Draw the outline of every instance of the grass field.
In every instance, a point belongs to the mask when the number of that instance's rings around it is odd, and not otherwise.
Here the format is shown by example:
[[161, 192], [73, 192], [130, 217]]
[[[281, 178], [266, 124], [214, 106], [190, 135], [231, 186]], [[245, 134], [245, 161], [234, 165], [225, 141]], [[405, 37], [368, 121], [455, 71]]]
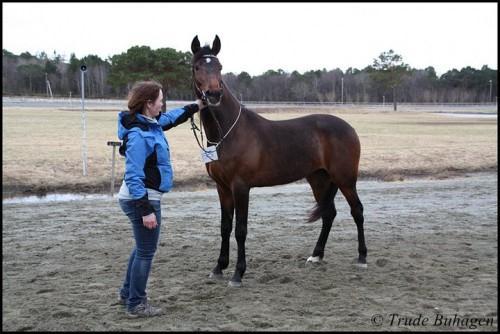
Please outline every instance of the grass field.
[[[82, 120], [80, 111], [56, 109], [9, 107], [2, 110], [3, 134], [3, 195], [8, 196], [24, 194], [43, 194], [49, 192], [104, 192], [109, 190], [111, 172], [112, 148], [105, 143], [117, 140], [117, 111], [104, 110], [87, 110], [88, 176], [82, 176]], [[443, 178], [464, 172], [497, 170], [497, 119], [473, 118], [462, 118], [418, 112], [386, 112], [322, 109], [318, 112], [334, 114], [349, 122], [356, 130], [360, 138], [362, 147], [360, 166], [361, 178], [372, 177], [390, 181], [412, 176]], [[176, 185], [193, 188], [204, 188], [211, 182], [199, 157], [199, 149], [187, 122], [165, 133], [170, 143]], [[305, 108], [261, 109], [264, 117], [275, 120], [299, 117], [310, 113]], [[124, 169], [124, 159], [116, 152], [116, 189], [120, 185]]]

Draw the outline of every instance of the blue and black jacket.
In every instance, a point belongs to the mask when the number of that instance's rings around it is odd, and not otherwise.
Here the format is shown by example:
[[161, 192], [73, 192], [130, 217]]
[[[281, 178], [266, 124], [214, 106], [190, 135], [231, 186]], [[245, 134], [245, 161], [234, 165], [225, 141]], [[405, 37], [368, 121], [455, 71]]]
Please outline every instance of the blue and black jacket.
[[173, 172], [170, 160], [169, 144], [163, 132], [186, 121], [199, 109], [197, 104], [191, 104], [165, 113], [161, 113], [156, 117], [157, 123], [152, 122], [139, 113], [132, 114], [128, 111], [121, 111], [118, 116], [118, 136], [123, 142], [119, 152], [126, 157], [124, 180], [129, 190], [130, 195], [135, 201], [136, 206], [145, 217], [155, 211], [149, 202], [146, 187], [162, 192], [167, 192], [172, 188], [173, 178]]

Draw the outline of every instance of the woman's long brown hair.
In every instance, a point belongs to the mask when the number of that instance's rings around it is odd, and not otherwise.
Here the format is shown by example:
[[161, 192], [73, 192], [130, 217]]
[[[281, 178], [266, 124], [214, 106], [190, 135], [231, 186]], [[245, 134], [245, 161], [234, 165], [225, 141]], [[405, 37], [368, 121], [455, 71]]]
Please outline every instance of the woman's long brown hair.
[[162, 85], [154, 80], [148, 81], [142, 81], [135, 83], [129, 93], [128, 98], [128, 108], [130, 112], [134, 114], [138, 112], [139, 113], [143, 113], [144, 109], [147, 102], [150, 101], [154, 102], [158, 98], [160, 90], [162, 89]]

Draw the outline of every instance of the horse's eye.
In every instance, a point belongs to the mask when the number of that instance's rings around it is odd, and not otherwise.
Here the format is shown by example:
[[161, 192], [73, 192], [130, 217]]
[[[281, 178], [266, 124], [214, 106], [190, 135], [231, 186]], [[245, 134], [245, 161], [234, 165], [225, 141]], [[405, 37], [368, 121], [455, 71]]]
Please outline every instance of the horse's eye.
[[199, 70], [199, 66], [195, 66], [195, 71], [198, 71]]

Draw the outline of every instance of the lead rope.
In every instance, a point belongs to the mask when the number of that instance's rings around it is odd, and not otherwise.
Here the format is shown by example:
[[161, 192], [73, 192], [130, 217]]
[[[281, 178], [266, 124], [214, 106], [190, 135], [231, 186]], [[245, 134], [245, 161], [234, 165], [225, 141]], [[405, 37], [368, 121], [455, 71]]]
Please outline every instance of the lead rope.
[[[198, 144], [198, 145], [203, 152], [204, 152], [206, 157], [208, 157], [211, 161], [215, 161], [216, 160], [212, 159], [210, 152], [209, 152], [204, 148], [203, 139], [203, 128], [201, 119], [201, 115], [200, 118], [200, 127], [197, 126], [194, 121], [194, 117], [192, 116], [191, 115], [191, 120], [192, 130]], [[197, 131], [199, 131], [201, 136], [201, 145], [196, 132]], [[210, 143], [210, 142], [207, 137], [207, 142]]]
[[[200, 127], [198, 127], [194, 121], [194, 115], [190, 117], [191, 121], [191, 128], [192, 130], [199, 147], [206, 153], [208, 153], [207, 152], [204, 147], [203, 138], [203, 134], [201, 116], [200, 117]], [[241, 115], [242, 107], [241, 103], [240, 105], [239, 112], [237, 117], [236, 119], [226, 134], [217, 142], [213, 142], [207, 139], [207, 143], [215, 145], [216, 149], [231, 132], [234, 128], [238, 121]], [[196, 131], [200, 132], [201, 140], [201, 144], [200, 141], [197, 135]], [[217, 123], [219, 128], [220, 128], [220, 126], [212, 111], [212, 115]]]
[[[192, 130], [199, 147], [206, 153], [206, 152], [203, 146], [203, 133], [201, 129], [195, 124], [194, 120], [194, 116], [193, 114], [190, 118], [191, 122], [191, 130]], [[201, 136], [201, 143], [200, 145], [200, 141], [198, 138], [196, 131], [200, 132]], [[201, 125], [201, 116], [200, 118], [200, 127]]]
[[[194, 121], [194, 113], [190, 118], [191, 124], [191, 128], [192, 130], [198, 145], [202, 151], [204, 151], [207, 156], [208, 156], [207, 152], [204, 147], [203, 140], [203, 130], [201, 118], [201, 114], [200, 117], [200, 127], [197, 126]], [[203, 102], [206, 102], [206, 97], [205, 93], [201, 90], [199, 89], [194, 80], [194, 72], [193, 75], [193, 79], [192, 84], [197, 91], [201, 93], [201, 97], [200, 97]], [[197, 135], [196, 131], [200, 132], [201, 140], [201, 144], [200, 141]]]

